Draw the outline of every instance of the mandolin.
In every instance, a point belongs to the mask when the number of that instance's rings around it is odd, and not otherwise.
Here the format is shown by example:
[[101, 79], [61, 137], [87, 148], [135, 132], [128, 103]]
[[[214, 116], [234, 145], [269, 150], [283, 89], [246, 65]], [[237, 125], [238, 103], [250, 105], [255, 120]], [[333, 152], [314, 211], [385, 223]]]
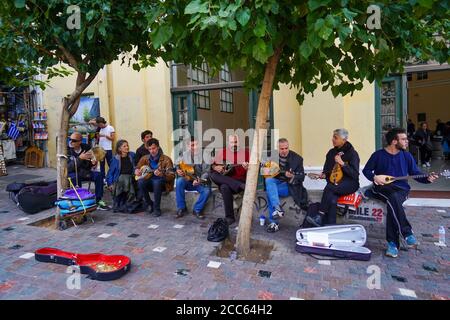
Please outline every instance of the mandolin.
[[[140, 168], [141, 172], [141, 175], [139, 176], [135, 176], [135, 180], [148, 179], [152, 177], [154, 173], [157, 169], [153, 169], [149, 166], [145, 165]], [[174, 168], [159, 169], [158, 167], [158, 169], [163, 175], [167, 173], [168, 172], [175, 172]]]
[[223, 175], [228, 175], [233, 169], [237, 167], [242, 166], [242, 164], [215, 164], [215, 166], [219, 166], [223, 167], [223, 169], [220, 173]]
[[121, 255], [106, 255], [98, 253], [86, 254], [81, 254], [63, 251], [55, 248], [42, 248], [35, 251], [35, 259], [40, 262], [55, 263], [65, 265], [76, 265], [80, 267], [81, 274], [88, 274], [91, 279], [102, 281], [108, 281], [118, 279], [130, 270], [131, 266], [131, 261], [129, 257]]
[[[406, 176], [396, 177], [390, 176], [386, 176], [384, 183], [386, 184], [390, 184], [396, 181], [398, 181], [412, 179], [426, 178], [431, 174], [421, 174], [419, 175]], [[443, 177], [447, 179], [450, 179], [450, 170], [443, 170], [442, 172], [438, 173], [435, 174], [439, 176], [439, 177]]]
[[179, 169], [184, 172], [185, 176], [184, 178], [189, 181], [193, 181], [196, 180], [200, 182], [200, 184], [201, 184], [205, 185], [209, 183], [208, 179], [203, 179], [199, 177], [195, 174], [195, 170], [194, 165], [191, 165], [184, 163], [182, 160], [179, 165]]

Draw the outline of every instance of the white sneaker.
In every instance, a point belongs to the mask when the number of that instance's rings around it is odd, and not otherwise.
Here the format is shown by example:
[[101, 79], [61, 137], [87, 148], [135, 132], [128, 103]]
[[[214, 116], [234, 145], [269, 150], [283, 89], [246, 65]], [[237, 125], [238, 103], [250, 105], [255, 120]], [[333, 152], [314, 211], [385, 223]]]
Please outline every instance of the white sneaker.
[[426, 164], [421, 164], [423, 165], [421, 166], [425, 168], [426, 166]]
[[430, 162], [426, 162], [426, 166], [428, 167], [432, 167], [431, 166]]

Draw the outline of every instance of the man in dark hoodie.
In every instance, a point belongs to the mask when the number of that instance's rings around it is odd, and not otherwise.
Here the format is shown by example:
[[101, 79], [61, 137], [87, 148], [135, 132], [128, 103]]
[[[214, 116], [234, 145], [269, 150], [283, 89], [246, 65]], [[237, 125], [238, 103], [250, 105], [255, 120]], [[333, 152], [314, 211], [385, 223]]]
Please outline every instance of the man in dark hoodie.
[[282, 172], [283, 172], [272, 178], [266, 178], [265, 181], [269, 212], [269, 224], [266, 232], [275, 232], [279, 230], [279, 224], [278, 219], [283, 217], [285, 213], [281, 207], [279, 197], [284, 197], [291, 196], [298, 207], [302, 207], [306, 205], [304, 198], [306, 191], [303, 187], [304, 175], [303, 158], [293, 151], [289, 149], [289, 143], [287, 139], [283, 138], [278, 140], [279, 160], [279, 165]]
[[[341, 196], [351, 194], [355, 192], [359, 189], [359, 170], [360, 160], [358, 154], [348, 140], [348, 131], [345, 129], [336, 129], [333, 133], [332, 142], [334, 147], [327, 153], [325, 162], [322, 174], [318, 178], [327, 180], [327, 184], [323, 192], [321, 203], [319, 209], [319, 214], [314, 217], [308, 217], [307, 221], [318, 227], [323, 225], [326, 221], [329, 224], [336, 224], [337, 199]], [[330, 179], [332, 174], [342, 170], [342, 179], [333, 183]]]

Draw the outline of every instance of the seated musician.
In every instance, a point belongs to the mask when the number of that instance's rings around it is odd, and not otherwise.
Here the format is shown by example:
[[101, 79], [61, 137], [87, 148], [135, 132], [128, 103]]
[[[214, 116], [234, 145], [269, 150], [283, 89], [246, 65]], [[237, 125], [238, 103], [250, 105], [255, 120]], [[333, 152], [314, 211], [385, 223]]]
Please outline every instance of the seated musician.
[[68, 152], [68, 177], [72, 179], [73, 184], [79, 187], [82, 187], [82, 182], [87, 181], [93, 181], [95, 185], [95, 195], [99, 210], [109, 210], [109, 208], [102, 199], [104, 191], [104, 175], [99, 171], [95, 171], [94, 168], [97, 167], [97, 161], [95, 160], [91, 151], [91, 147], [87, 144], [82, 143], [82, 135], [78, 132], [73, 132], [70, 137]]
[[267, 230], [269, 232], [275, 232], [279, 230], [279, 224], [278, 219], [283, 217], [285, 213], [281, 207], [279, 197], [284, 197], [291, 196], [298, 207], [304, 206], [302, 199], [304, 175], [303, 158], [293, 151], [289, 149], [289, 143], [287, 139], [283, 138], [278, 140], [279, 162], [280, 173], [274, 177], [265, 179], [266, 192], [268, 201], [269, 217], [269, 224]]
[[332, 141], [333, 147], [327, 154], [322, 174], [317, 178], [326, 179], [327, 183], [323, 193], [319, 210], [319, 214], [314, 217], [308, 217], [307, 221], [318, 227], [326, 223], [331, 224], [336, 224], [337, 199], [341, 196], [351, 194], [355, 192], [359, 189], [359, 169], [360, 161], [358, 153], [348, 141], [348, 131], [345, 129], [336, 129], [333, 133]]
[[[138, 180], [138, 199], [143, 199], [145, 208], [156, 217], [161, 216], [161, 210], [160, 206], [162, 193], [164, 191], [172, 191], [174, 187], [173, 184], [175, 178], [175, 174], [173, 171], [173, 163], [170, 158], [162, 153], [157, 139], [151, 138], [146, 144], [149, 154], [142, 157], [139, 161], [136, 167], [135, 174]], [[154, 201], [151, 200], [149, 192], [154, 192]], [[146, 173], [143, 167], [145, 166], [151, 173]]]
[[[203, 160], [201, 147], [196, 138], [191, 137], [187, 145], [187, 149], [184, 153], [180, 163], [176, 165], [177, 170], [176, 189], [177, 218], [184, 216], [187, 212], [185, 197], [185, 191], [196, 191], [200, 194], [193, 208], [193, 215], [199, 219], [203, 219], [205, 218], [203, 210], [211, 193], [211, 189], [210, 185], [209, 176], [210, 165], [206, 164]], [[191, 172], [187, 172], [186, 167], [189, 167]]]
[[233, 224], [235, 220], [233, 205], [233, 195], [245, 190], [245, 184], [250, 155], [248, 148], [241, 148], [239, 144], [239, 139], [237, 135], [230, 135], [228, 138], [228, 147], [218, 152], [213, 162], [210, 177], [213, 182], [218, 185], [223, 198], [226, 219], [229, 225]]
[[[411, 225], [407, 219], [403, 206], [403, 202], [407, 199], [410, 188], [407, 180], [403, 180], [395, 181], [390, 184], [386, 184], [386, 179], [387, 175], [395, 177], [404, 177], [410, 175], [418, 175], [423, 174], [418, 168], [412, 155], [406, 151], [408, 144], [407, 132], [401, 128], [394, 128], [386, 133], [386, 147], [373, 153], [362, 171], [367, 179], [374, 182], [373, 193], [377, 198], [387, 202], [386, 235], [388, 244], [387, 247], [386, 255], [394, 258], [398, 256], [399, 240], [399, 236], [405, 239], [407, 245], [412, 247], [417, 246], [417, 241], [413, 233]], [[432, 183], [437, 177], [434, 173], [430, 173], [428, 177], [416, 179], [419, 183]]]

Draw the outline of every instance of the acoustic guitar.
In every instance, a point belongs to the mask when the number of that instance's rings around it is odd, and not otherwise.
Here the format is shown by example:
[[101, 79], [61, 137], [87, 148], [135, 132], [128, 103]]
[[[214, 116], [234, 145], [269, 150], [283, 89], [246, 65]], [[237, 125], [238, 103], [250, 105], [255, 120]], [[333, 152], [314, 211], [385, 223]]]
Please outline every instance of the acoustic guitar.
[[131, 269], [131, 260], [129, 257], [121, 255], [106, 255], [98, 253], [86, 254], [81, 254], [63, 251], [55, 248], [42, 248], [35, 251], [35, 259], [40, 262], [55, 263], [69, 266], [74, 265], [79, 266], [81, 274], [88, 274], [91, 279], [102, 281], [108, 281], [117, 279], [121, 277]]
[[205, 185], [209, 183], [209, 181], [200, 177], [199, 177], [195, 174], [195, 170], [194, 165], [191, 165], [184, 163], [182, 160], [179, 165], [179, 169], [184, 172], [185, 176], [184, 178], [188, 181], [192, 181], [196, 180], [200, 182], [200, 184], [201, 184]]
[[[386, 184], [390, 184], [396, 181], [398, 181], [412, 179], [426, 178], [431, 174], [419, 174], [421, 175], [402, 176], [400, 177], [386, 176], [384, 183]], [[443, 171], [439, 173], [434, 173], [437, 175], [446, 179], [450, 179], [450, 170], [443, 170]]]
[[[150, 166], [145, 165], [140, 168], [141, 172], [141, 175], [139, 176], [135, 176], [135, 180], [148, 179], [149, 179], [153, 176], [154, 172], [158, 169], [152, 169]], [[160, 169], [158, 168], [159, 171], [164, 175], [168, 172], [175, 172], [175, 169], [173, 168]]]

